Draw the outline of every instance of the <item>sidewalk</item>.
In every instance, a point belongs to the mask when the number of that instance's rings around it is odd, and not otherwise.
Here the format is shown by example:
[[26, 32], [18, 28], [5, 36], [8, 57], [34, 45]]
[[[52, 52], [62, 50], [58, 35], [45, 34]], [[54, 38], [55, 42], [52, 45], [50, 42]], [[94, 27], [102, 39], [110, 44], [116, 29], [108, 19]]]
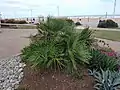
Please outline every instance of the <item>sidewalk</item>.
[[103, 39], [98, 38], [98, 40], [102, 40], [106, 42], [108, 44], [109, 44], [110, 47], [117, 52], [120, 52], [120, 42], [116, 41], [114, 41]]
[[21, 49], [28, 45], [29, 45], [30, 40], [28, 38], [24, 38], [26, 37], [33, 33], [34, 33], [38, 30], [31, 30], [33, 29], [29, 30], [21, 30], [23, 29], [19, 30], [21, 29], [13, 30], [15, 29], [10, 30], [2, 29], [2, 33], [0, 33], [0, 58], [3, 58], [8, 57], [14, 55], [18, 53], [20, 53]]

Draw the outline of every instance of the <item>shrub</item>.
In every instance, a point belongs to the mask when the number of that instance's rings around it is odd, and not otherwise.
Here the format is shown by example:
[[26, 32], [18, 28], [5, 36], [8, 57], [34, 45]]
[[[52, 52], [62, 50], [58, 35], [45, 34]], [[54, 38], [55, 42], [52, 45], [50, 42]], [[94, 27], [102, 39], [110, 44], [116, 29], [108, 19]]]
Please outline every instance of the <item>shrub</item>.
[[119, 90], [120, 88], [120, 73], [118, 72], [112, 72], [108, 70], [105, 71], [101, 70], [101, 72], [98, 72], [94, 70], [95, 71], [90, 71], [90, 75], [92, 75], [95, 79], [96, 84], [94, 86], [95, 89], [98, 90]]
[[55, 42], [53, 41], [40, 40], [39, 42], [32, 43], [31, 45], [23, 49], [22, 54], [23, 52], [22, 59], [26, 61], [31, 62], [31, 63], [35, 68], [36, 66], [45, 69], [43, 68], [48, 68], [49, 70], [49, 68], [53, 69], [51, 68], [56, 69], [62, 69], [62, 67], [65, 67], [65, 61], [62, 57], [62, 51], [59, 50], [59, 47], [56, 47]]
[[79, 22], [76, 22], [75, 25], [78, 26], [83, 25]]
[[94, 69], [100, 70], [100, 68], [104, 70], [108, 70], [109, 68], [110, 71], [114, 71], [117, 70], [117, 65], [118, 67], [117, 61], [118, 60], [113, 57], [108, 56], [102, 53], [98, 50], [93, 49], [92, 51], [91, 49], [91, 55], [92, 57], [89, 63], [89, 68], [93, 70]]
[[101, 46], [98, 45], [96, 48], [99, 49], [100, 52], [107, 55], [108, 56], [112, 57], [117, 58], [116, 52], [111, 48], [110, 48], [109, 44], [108, 44], [104, 41], [103, 40], [99, 40], [99, 42], [98, 42]]
[[89, 59], [91, 58], [89, 50], [89, 45], [87, 45], [88, 41], [89, 43], [91, 39], [91, 32], [88, 28], [86, 31], [84, 29], [81, 34], [79, 31], [79, 33], [74, 30], [74, 26], [70, 25], [69, 24], [66, 20], [56, 19], [48, 18], [46, 22], [44, 23], [39, 24], [37, 28], [38, 28], [39, 35], [42, 35], [36, 39], [38, 40], [33, 40], [33, 42], [27, 47], [22, 50], [22, 54], [21, 56], [24, 61], [31, 62], [31, 63], [33, 66], [37, 66], [41, 68], [48, 68], [46, 69], [52, 68], [53, 70], [58, 69], [62, 70], [64, 69], [71, 73], [78, 71], [80, 66], [85, 64], [89, 64]]
[[93, 43], [96, 42], [93, 35], [92, 36], [93, 32], [94, 31], [89, 30], [89, 28], [84, 28], [86, 29], [83, 29], [79, 36], [80, 36], [80, 41], [85, 42], [86, 43], [88, 47], [93, 46]]
[[2, 23], [6, 23], [17, 24], [26, 24], [28, 23], [24, 20], [20, 20], [10, 19], [9, 19], [2, 20]]
[[98, 26], [96, 27], [103, 28], [117, 28], [118, 26], [119, 25], [112, 20], [110, 19], [106, 20], [102, 20], [104, 21], [100, 20]]
[[10, 23], [15, 24], [15, 20], [13, 19], [7, 19], [6, 18], [5, 23]]
[[18, 24], [26, 24], [28, 23], [24, 20], [20, 20], [16, 21], [18, 20], [14, 21]]
[[71, 19], [66, 19], [67, 22], [71, 25], [75, 24], [73, 23], [75, 22]]
[[99, 50], [102, 51], [100, 52], [108, 56], [112, 57], [117, 58], [116, 52], [114, 50], [106, 48]]

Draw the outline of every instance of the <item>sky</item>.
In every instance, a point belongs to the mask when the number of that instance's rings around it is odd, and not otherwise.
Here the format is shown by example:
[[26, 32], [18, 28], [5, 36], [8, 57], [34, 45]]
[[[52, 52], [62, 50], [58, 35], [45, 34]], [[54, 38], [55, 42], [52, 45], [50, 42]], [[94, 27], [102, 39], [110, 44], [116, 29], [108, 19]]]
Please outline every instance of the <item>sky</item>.
[[[50, 15], [53, 16], [57, 16], [58, 14], [58, 6], [59, 8], [59, 15], [62, 16], [67, 16], [84, 15], [102, 15], [106, 13], [107, 12], [109, 14], [113, 14], [114, 0], [0, 0], [0, 11], [1, 13], [3, 18], [12, 18], [27, 17], [36, 16], [34, 17], [41, 16], [46, 16]], [[117, 0], [116, 9], [116, 14], [120, 14], [120, 0]]]

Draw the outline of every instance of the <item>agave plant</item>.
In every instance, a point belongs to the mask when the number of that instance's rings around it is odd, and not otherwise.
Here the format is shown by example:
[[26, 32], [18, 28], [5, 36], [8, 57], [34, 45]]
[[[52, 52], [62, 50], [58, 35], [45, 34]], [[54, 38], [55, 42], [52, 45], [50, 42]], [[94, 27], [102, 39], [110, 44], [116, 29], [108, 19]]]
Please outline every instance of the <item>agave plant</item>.
[[120, 72], [113, 72], [109, 70], [103, 71], [101, 68], [101, 72], [97, 72], [96, 70], [90, 71], [92, 70], [89, 70], [89, 74], [93, 76], [95, 79], [96, 84], [94, 86], [95, 89], [98, 90], [119, 90], [120, 88]]

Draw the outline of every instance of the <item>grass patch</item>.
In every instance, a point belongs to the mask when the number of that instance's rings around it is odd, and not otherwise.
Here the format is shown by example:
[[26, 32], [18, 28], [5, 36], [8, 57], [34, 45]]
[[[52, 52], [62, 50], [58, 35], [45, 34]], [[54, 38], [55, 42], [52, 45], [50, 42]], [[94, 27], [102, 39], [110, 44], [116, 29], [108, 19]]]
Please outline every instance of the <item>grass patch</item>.
[[32, 25], [19, 25], [18, 24], [17, 29], [36, 29], [36, 26]]
[[[96, 30], [94, 33], [95, 37], [105, 39], [116, 41], [120, 41], [120, 31], [115, 31], [101, 30]], [[83, 30], [77, 29], [77, 32], [81, 32]]]
[[95, 31], [95, 37], [100, 38], [111, 40], [116, 41], [120, 41], [120, 31], [106, 31], [102, 30], [99, 30]]

